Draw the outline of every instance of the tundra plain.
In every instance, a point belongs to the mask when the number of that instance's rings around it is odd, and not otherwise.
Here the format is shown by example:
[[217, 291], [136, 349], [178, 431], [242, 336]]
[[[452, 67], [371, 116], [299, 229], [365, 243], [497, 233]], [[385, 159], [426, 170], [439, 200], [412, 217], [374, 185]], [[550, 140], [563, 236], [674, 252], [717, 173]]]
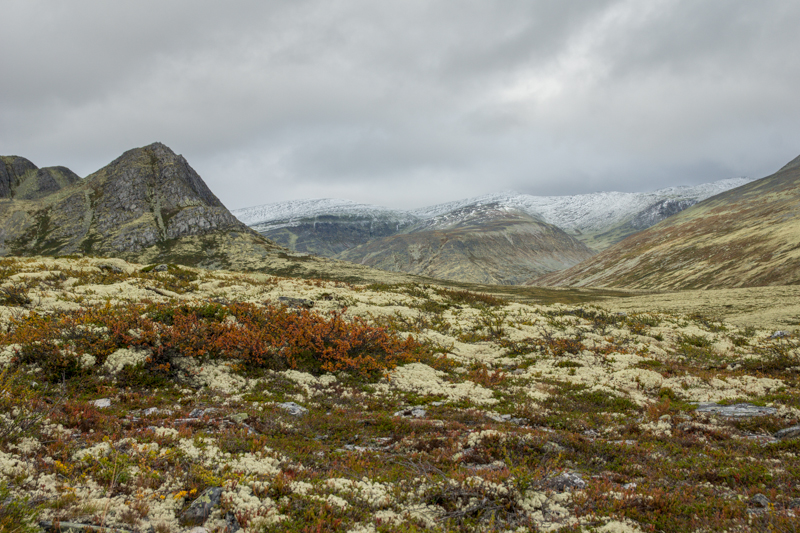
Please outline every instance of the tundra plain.
[[395, 276], [368, 284], [203, 270], [173, 265], [144, 265], [100, 257], [0, 259], [0, 362], [0, 526], [8, 531], [79, 530], [179, 532], [202, 526], [208, 532], [335, 531], [358, 533], [403, 531], [624, 532], [671, 531], [796, 531], [800, 509], [800, 349], [796, 287], [668, 293], [496, 287], [398, 282]]

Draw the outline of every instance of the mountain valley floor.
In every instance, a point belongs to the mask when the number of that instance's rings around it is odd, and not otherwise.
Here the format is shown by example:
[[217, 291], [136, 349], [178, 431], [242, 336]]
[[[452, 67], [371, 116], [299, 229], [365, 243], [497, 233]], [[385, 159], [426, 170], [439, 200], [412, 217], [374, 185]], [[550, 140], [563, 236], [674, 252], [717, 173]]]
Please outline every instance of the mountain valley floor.
[[122, 531], [183, 532], [199, 527], [208, 532], [335, 531], [358, 533], [414, 531], [605, 532], [692, 531], [798, 531], [800, 505], [800, 355], [798, 287], [655, 293], [414, 283], [377, 282], [364, 284], [129, 263], [115, 258], [0, 258], [0, 531]]

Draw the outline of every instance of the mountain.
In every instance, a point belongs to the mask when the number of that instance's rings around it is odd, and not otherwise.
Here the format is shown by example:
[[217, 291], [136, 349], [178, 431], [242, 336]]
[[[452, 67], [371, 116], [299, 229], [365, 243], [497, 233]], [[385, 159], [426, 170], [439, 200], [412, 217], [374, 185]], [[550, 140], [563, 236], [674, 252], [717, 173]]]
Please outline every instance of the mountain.
[[[183, 157], [175, 154], [163, 144], [157, 143], [128, 151], [107, 166], [82, 180], [67, 180], [64, 187], [49, 187], [46, 179], [39, 180], [38, 187], [25, 187], [28, 183], [39, 178], [39, 174], [18, 159], [5, 166], [16, 170], [13, 175], [9, 174], [13, 200], [0, 203], [3, 253], [16, 255], [79, 253], [137, 258], [143, 255], [187, 255], [174, 249], [179, 239], [191, 236], [206, 237], [223, 231], [238, 237], [257, 238], [252, 231], [230, 214]], [[215, 265], [214, 252], [210, 251], [206, 257], [197, 257], [195, 262]], [[17, 194], [24, 189], [31, 192], [26, 195]], [[20, 178], [19, 169], [25, 170]]]
[[631, 236], [600, 254], [567, 270], [536, 279], [533, 283], [547, 285], [614, 287], [649, 289], [718, 288], [800, 284], [800, 156], [772, 175], [711, 197], [679, 213], [646, 230]]
[[704, 199], [749, 182], [749, 178], [732, 178], [694, 186], [671, 187], [649, 192], [634, 193], [616, 192], [604, 192], [567, 196], [537, 196], [507, 192], [493, 194], [431, 206], [411, 211], [412, 216], [427, 219], [472, 206], [494, 204], [521, 211], [550, 224], [555, 225], [597, 251], [601, 251], [629, 235], [651, 226]]
[[31, 199], [37, 199], [48, 195], [67, 186], [80, 181], [80, 177], [66, 167], [48, 167], [40, 169], [27, 159], [17, 156], [0, 156], [0, 198]]
[[600, 251], [634, 233], [647, 228], [707, 198], [751, 181], [747, 178], [734, 178], [693, 186], [681, 186], [640, 193], [606, 192], [568, 196], [535, 196], [510, 192], [497, 193], [406, 211], [400, 211], [338, 199], [320, 199], [274, 203], [231, 211], [237, 218], [262, 234], [294, 250], [333, 256], [351, 247], [394, 234], [414, 232], [436, 221], [456, 218], [482, 206], [496, 206], [520, 211], [538, 220], [558, 227], [596, 251]]
[[277, 203], [236, 210], [232, 214], [264, 236], [294, 251], [340, 259], [392, 271], [481, 283], [516, 284], [542, 274], [570, 267], [629, 235], [651, 226], [705, 198], [750, 181], [741, 177], [692, 187], [674, 187], [646, 193], [611, 192], [559, 197], [540, 197], [509, 192], [493, 194], [406, 211], [391, 210], [383, 207], [335, 199], [319, 199]]
[[334, 257], [341, 252], [372, 240], [400, 232], [419, 220], [413, 215], [376, 206], [355, 203], [347, 200], [325, 199], [314, 199], [280, 203], [237, 210], [232, 213], [241, 221], [268, 238], [297, 252], [306, 252], [328, 257]]
[[337, 258], [386, 270], [466, 282], [490, 284], [520, 284], [534, 275], [559, 270], [575, 264], [591, 256], [591, 250], [555, 226], [543, 222], [521, 211], [496, 204], [486, 204], [479, 207], [469, 206], [427, 219], [411, 227], [408, 232], [375, 239], [337, 254]]

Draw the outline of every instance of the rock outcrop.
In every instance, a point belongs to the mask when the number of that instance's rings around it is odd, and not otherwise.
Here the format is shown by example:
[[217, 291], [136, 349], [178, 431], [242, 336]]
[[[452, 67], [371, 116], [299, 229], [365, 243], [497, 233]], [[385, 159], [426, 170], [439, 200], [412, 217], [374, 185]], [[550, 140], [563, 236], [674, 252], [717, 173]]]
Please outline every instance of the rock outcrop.
[[[232, 238], [246, 237], [261, 242], [267, 242], [233, 217], [185, 160], [160, 142], [145, 147], [130, 150], [102, 169], [82, 180], [74, 179], [72, 173], [62, 167], [38, 170], [29, 162], [20, 158], [6, 158], [6, 173], [3, 178], [13, 200], [0, 203], [3, 253], [15, 255], [79, 253], [137, 258], [151, 247], [159, 247], [166, 252], [185, 237], [217, 236], [224, 231]], [[194, 263], [204, 263], [200, 256]]]

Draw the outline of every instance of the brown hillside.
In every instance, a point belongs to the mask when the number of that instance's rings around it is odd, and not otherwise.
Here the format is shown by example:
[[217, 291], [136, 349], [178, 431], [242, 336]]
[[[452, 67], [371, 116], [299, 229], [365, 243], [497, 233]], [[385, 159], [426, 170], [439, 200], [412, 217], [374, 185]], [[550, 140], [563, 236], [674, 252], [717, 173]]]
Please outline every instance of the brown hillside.
[[602, 253], [567, 270], [540, 277], [530, 282], [540, 285], [618, 287], [646, 289], [724, 288], [795, 284], [800, 283], [800, 156], [774, 174], [710, 198], [642, 232], [628, 238]]

